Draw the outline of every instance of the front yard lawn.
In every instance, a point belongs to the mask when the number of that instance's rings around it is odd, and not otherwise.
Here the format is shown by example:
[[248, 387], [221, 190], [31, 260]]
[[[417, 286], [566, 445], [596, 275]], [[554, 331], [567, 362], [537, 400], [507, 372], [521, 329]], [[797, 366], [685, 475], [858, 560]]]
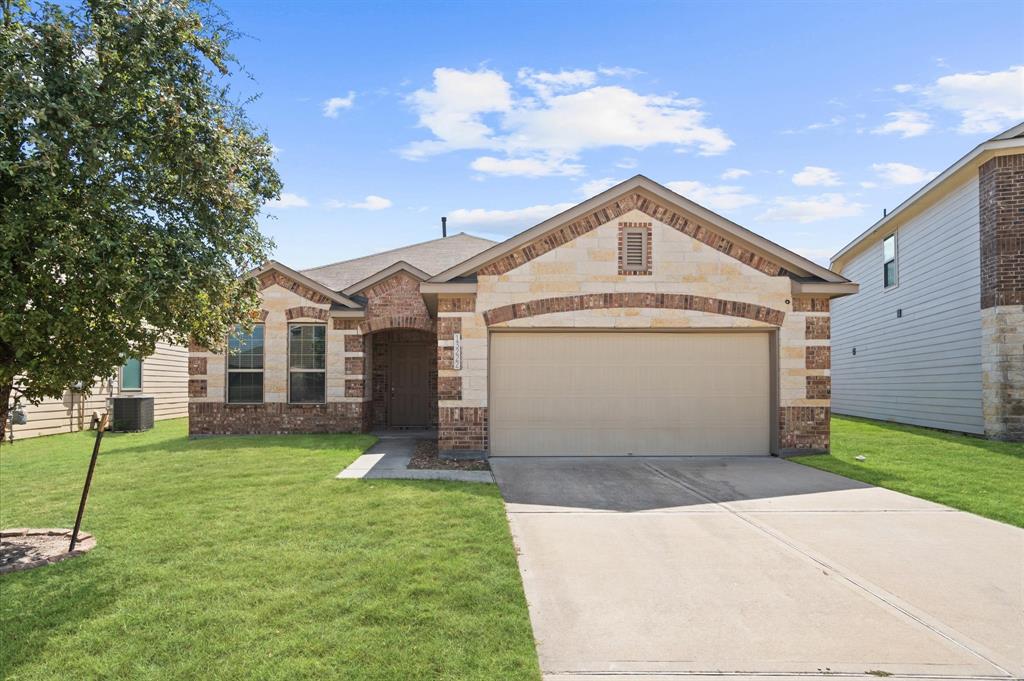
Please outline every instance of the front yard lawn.
[[[117, 679], [538, 679], [539, 671], [524, 596], [499, 491], [492, 485], [433, 482], [334, 480], [334, 476], [374, 441], [370, 436], [328, 435], [186, 439], [186, 420], [162, 421], [148, 434], [106, 434], [83, 527], [97, 537], [97, 548], [84, 556], [43, 568], [0, 576], [0, 676], [12, 679], [98, 678]], [[91, 448], [91, 432], [38, 438], [0, 447], [0, 527], [72, 527]]]
[[[1019, 526], [1024, 528], [1024, 444], [997, 442], [969, 436], [904, 425], [847, 417], [833, 417], [831, 423], [832, 450], [830, 455], [795, 457], [793, 461]], [[857, 455], [865, 455], [866, 461], [856, 461]]]

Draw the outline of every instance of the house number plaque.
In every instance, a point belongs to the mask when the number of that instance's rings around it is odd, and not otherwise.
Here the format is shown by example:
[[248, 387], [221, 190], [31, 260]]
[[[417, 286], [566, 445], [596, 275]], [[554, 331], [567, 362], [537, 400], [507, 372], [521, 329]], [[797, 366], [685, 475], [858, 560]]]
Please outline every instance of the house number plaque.
[[453, 344], [452, 365], [454, 370], [461, 370], [462, 365], [461, 333], [453, 333]]

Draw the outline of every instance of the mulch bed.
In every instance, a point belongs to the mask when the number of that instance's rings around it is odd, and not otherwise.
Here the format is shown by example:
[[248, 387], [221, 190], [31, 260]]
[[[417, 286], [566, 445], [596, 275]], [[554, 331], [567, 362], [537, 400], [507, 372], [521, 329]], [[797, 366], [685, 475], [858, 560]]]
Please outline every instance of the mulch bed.
[[433, 440], [417, 440], [415, 452], [406, 468], [413, 469], [426, 469], [435, 470], [442, 469], [476, 471], [485, 471], [490, 470], [486, 460], [456, 460], [442, 459], [438, 457], [437, 443]]
[[19, 528], [0, 531], [0, 574], [43, 566], [81, 555], [94, 547], [97, 543], [90, 533], [79, 532], [75, 551], [68, 552], [71, 534], [70, 529], [35, 529]]

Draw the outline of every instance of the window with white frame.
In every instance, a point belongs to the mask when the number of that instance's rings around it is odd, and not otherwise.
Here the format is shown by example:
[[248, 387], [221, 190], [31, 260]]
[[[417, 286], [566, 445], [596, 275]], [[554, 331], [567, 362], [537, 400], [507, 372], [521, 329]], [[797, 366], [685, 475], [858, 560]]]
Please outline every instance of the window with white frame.
[[883, 240], [883, 278], [884, 288], [890, 288], [896, 286], [897, 282], [897, 249], [896, 234], [892, 233]]
[[264, 324], [255, 324], [251, 332], [247, 332], [243, 326], [237, 325], [228, 338], [228, 374], [227, 397], [228, 403], [263, 403], [264, 373]]
[[322, 324], [293, 324], [289, 326], [288, 344], [289, 366], [289, 403], [325, 403], [326, 326]]

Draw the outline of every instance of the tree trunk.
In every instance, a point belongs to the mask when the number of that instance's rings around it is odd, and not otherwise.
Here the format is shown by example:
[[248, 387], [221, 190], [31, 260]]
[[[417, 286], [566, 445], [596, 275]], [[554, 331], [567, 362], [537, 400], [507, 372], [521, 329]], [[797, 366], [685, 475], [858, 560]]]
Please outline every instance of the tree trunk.
[[13, 390], [13, 383], [6, 383], [0, 386], [0, 447], [4, 443], [6, 436], [6, 431], [10, 407], [9, 401]]

